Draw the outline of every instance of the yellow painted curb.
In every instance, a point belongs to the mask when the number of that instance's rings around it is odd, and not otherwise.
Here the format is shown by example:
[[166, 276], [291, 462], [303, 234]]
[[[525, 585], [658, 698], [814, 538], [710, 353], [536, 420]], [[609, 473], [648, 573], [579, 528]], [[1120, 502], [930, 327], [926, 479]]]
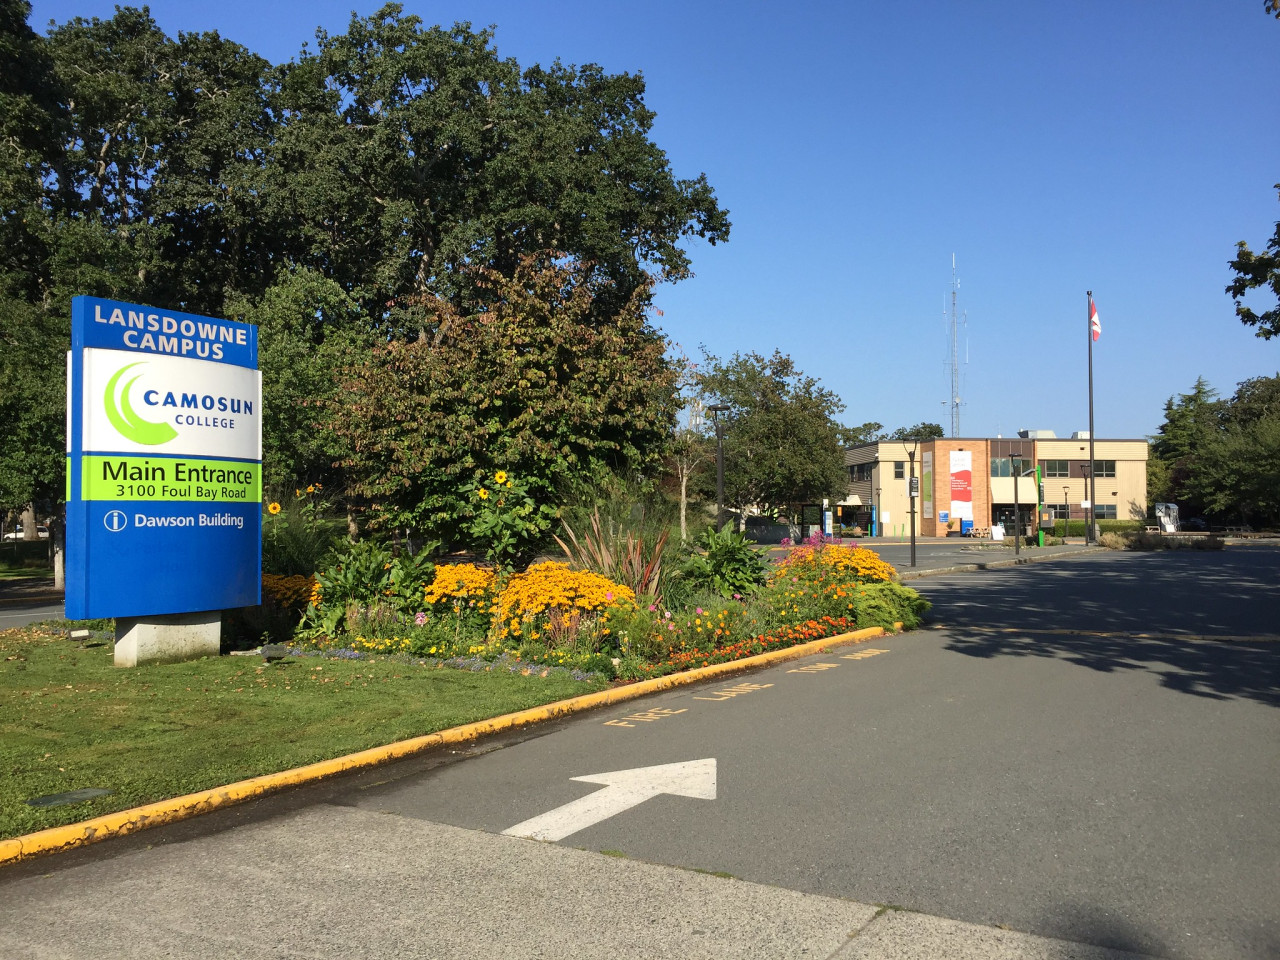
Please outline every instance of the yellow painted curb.
[[0, 866], [197, 816], [289, 787], [310, 783], [341, 773], [404, 758], [444, 745], [471, 741], [477, 738], [637, 698], [659, 691], [818, 653], [829, 647], [861, 642], [885, 635], [884, 628], [872, 627], [738, 660], [639, 682], [469, 724], [281, 772], [256, 777], [223, 786], [141, 806], [76, 823], [0, 841]]

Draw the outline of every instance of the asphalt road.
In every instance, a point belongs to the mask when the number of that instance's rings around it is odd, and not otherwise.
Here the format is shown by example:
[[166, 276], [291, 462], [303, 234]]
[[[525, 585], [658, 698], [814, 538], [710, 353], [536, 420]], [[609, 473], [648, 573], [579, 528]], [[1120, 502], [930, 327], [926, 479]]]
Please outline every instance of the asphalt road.
[[[562, 840], [567, 845], [728, 874], [759, 882], [1163, 956], [1272, 958], [1280, 954], [1280, 823], [1275, 815], [1280, 757], [1280, 689], [1274, 616], [1280, 605], [1280, 550], [1251, 546], [1222, 553], [1102, 554], [1085, 560], [921, 581], [917, 586], [936, 603], [936, 629], [881, 641], [583, 718], [506, 749], [361, 791], [345, 800], [359, 807], [495, 832], [601, 789], [570, 778], [656, 764], [715, 757], [720, 781], [715, 801], [663, 795]], [[1218, 641], [1188, 639], [1209, 635], [1267, 639]]]
[[[64, 914], [90, 881], [95, 901], [155, 891], [160, 869], [226, 886], [230, 869], [276, 893], [265, 902], [242, 895], [237, 909], [302, 911], [312, 873], [321, 897], [334, 897], [334, 876], [359, 880], [351, 894], [371, 904], [331, 903], [354, 923], [384, 924], [387, 904], [406, 901], [414, 891], [396, 890], [394, 850], [419, 835], [414, 856], [428, 858], [461, 837], [494, 835], [548, 811], [611, 788], [573, 778], [652, 765], [715, 759], [716, 799], [660, 795], [565, 837], [554, 848], [609, 852], [629, 859], [715, 872], [808, 894], [900, 906], [923, 913], [1159, 956], [1263, 959], [1280, 956], [1280, 826], [1275, 799], [1280, 760], [1279, 549], [1249, 545], [1220, 553], [1102, 554], [1062, 562], [922, 580], [913, 584], [936, 603], [932, 629], [862, 644], [712, 684], [682, 689], [492, 741], [454, 755], [441, 753], [18, 869], [0, 879], [0, 897], [37, 916], [44, 897]], [[335, 822], [368, 834], [369, 860], [356, 834], [338, 855], [324, 829]], [[297, 868], [256, 843], [289, 831]], [[548, 910], [562, 910], [563, 886], [540, 889]], [[484, 832], [441, 835], [441, 824]], [[278, 955], [261, 942], [250, 955]], [[291, 901], [284, 877], [300, 884]]]
[[64, 615], [64, 607], [62, 603], [55, 604], [41, 604], [25, 606], [0, 607], [0, 629], [10, 629], [49, 619], [61, 619]]

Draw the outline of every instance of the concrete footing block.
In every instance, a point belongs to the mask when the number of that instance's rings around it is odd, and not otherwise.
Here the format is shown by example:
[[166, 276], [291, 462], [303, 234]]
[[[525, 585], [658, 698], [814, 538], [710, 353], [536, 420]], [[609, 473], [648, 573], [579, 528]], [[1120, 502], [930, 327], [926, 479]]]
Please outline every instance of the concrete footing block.
[[114, 661], [116, 667], [135, 667], [142, 664], [183, 661], [219, 655], [220, 643], [221, 611], [212, 611], [137, 618], [117, 618]]

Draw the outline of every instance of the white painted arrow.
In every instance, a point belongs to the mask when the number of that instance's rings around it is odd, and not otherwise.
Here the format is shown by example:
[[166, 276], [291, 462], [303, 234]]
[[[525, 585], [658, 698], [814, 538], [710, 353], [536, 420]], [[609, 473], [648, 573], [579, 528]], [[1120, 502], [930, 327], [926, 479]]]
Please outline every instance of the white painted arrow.
[[603, 784], [605, 788], [505, 830], [502, 834], [548, 841], [557, 841], [626, 810], [660, 794], [669, 794], [701, 799], [716, 799], [716, 759], [704, 759], [570, 778], [575, 781]]

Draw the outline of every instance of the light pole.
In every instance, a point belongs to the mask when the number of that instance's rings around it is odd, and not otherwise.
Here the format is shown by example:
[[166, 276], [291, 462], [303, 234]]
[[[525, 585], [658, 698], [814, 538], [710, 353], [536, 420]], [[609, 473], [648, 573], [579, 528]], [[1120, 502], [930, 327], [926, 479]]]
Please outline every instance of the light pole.
[[909, 492], [910, 506], [910, 565], [913, 569], [917, 565], [916, 556], [916, 499], [919, 495], [919, 484], [915, 471], [915, 457], [918, 441], [913, 441], [909, 452], [910, 466]]
[[723, 440], [722, 426], [719, 414], [726, 412], [731, 408], [726, 404], [716, 404], [705, 408], [712, 413], [715, 427], [717, 450], [717, 495], [716, 532], [718, 533], [722, 530], [724, 513], [723, 505], [724, 499], [724, 473]]
[[1063, 540], [1065, 544], [1069, 531], [1070, 505], [1069, 485], [1064, 485], [1064, 505], [1066, 513], [1064, 520], [1064, 535]]
[[1084, 509], [1085, 518], [1085, 546], [1089, 545], [1092, 539], [1093, 528], [1092, 515], [1094, 507], [1090, 494], [1090, 480], [1092, 473], [1092, 461], [1086, 465], [1082, 465], [1082, 474], [1085, 482], [1084, 487], [1085, 492], [1084, 501], [1088, 503], [1088, 507]]
[[1020, 513], [1019, 486], [1021, 463], [1021, 458], [1011, 454], [1010, 458], [1011, 464], [1011, 471], [1014, 481], [1014, 504], [1015, 508], [1014, 525], [1014, 536], [1015, 556], [1020, 555], [1020, 545], [1022, 537], [1022, 527]]
[[875, 497], [875, 521], [874, 525], [873, 536], [878, 537], [882, 536], [882, 525], [880, 501], [881, 487], [877, 486], [874, 491]]

